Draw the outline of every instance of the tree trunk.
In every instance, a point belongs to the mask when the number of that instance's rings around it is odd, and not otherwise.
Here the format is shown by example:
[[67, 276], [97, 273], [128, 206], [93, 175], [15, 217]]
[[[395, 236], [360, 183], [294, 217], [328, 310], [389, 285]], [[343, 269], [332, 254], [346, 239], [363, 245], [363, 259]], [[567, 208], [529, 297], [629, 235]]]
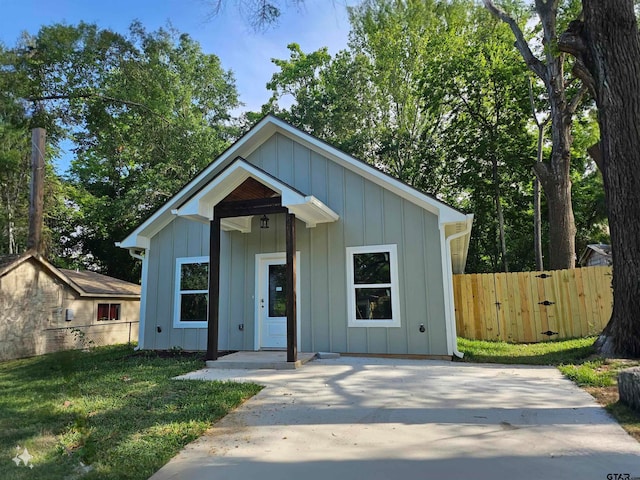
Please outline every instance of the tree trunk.
[[640, 203], [637, 196], [640, 191], [640, 38], [632, 0], [583, 0], [583, 21], [572, 22], [568, 31], [562, 36], [560, 47], [576, 56], [578, 69], [584, 67], [583, 78], [592, 88], [598, 109], [602, 170], [608, 210], [613, 262], [613, 293], [614, 299], [612, 317], [597, 345], [603, 353], [634, 357], [640, 357]]
[[[541, 195], [540, 182], [534, 171], [533, 189], [534, 229], [534, 250], [536, 269], [538, 271], [543, 271], [544, 267], [542, 241]], [[548, 117], [544, 122], [540, 122], [537, 116], [535, 105], [531, 78], [529, 78], [528, 86], [533, 120], [536, 124], [538, 132], [537, 137], [537, 148], [536, 163], [542, 163], [543, 159], [543, 150], [544, 130], [549, 119]]]
[[503, 270], [505, 273], [509, 272], [509, 268], [507, 256], [504, 222], [504, 216], [501, 201], [501, 196], [498, 171], [498, 162], [494, 155], [492, 159], [492, 171], [494, 186], [494, 198], [498, 223], [500, 248]]
[[533, 181], [533, 191], [534, 197], [533, 201], [534, 213], [534, 249], [536, 270], [540, 271], [544, 270], [543, 252], [542, 245], [542, 230], [541, 207], [541, 200], [540, 183], [536, 176]]
[[44, 158], [46, 146], [46, 130], [42, 128], [33, 128], [32, 133], [32, 170], [29, 212], [29, 230], [27, 244], [27, 250], [34, 250], [37, 254], [42, 254], [43, 205], [44, 199], [44, 176], [45, 162]]
[[[570, 269], [575, 268], [575, 237], [576, 231], [571, 199], [571, 181], [568, 175], [563, 179], [557, 178], [553, 181], [542, 181], [548, 208], [549, 230], [549, 268], [553, 270], [558, 269]], [[537, 164], [536, 167], [544, 166], [546, 164]], [[541, 169], [536, 168], [537, 172]]]
[[575, 269], [575, 235], [576, 231], [571, 198], [570, 157], [572, 117], [583, 95], [582, 89], [569, 103], [567, 99], [564, 70], [565, 53], [559, 53], [555, 47], [557, 42], [556, 27], [558, 2], [550, 0], [535, 0], [535, 8], [541, 21], [545, 61], [543, 62], [534, 55], [515, 19], [496, 6], [492, 0], [483, 0], [486, 7], [492, 14], [509, 25], [516, 39], [515, 45], [529, 68], [533, 72], [543, 81], [546, 88], [550, 107], [552, 150], [549, 163], [538, 163], [535, 167], [536, 174], [540, 181], [547, 199], [549, 214], [549, 269]]

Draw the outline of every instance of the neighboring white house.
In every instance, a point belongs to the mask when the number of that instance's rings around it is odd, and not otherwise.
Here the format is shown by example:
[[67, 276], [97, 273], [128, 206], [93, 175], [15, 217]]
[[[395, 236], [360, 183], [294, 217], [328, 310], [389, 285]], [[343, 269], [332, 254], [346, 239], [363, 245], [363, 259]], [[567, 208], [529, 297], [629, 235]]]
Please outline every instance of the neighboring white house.
[[429, 195], [424, 194], [275, 117], [265, 117], [119, 244], [143, 262], [139, 347], [146, 349], [167, 349], [208, 350], [208, 358], [216, 359], [218, 350], [287, 349], [289, 362], [300, 351], [448, 356], [457, 355], [452, 274], [464, 272], [473, 218]]

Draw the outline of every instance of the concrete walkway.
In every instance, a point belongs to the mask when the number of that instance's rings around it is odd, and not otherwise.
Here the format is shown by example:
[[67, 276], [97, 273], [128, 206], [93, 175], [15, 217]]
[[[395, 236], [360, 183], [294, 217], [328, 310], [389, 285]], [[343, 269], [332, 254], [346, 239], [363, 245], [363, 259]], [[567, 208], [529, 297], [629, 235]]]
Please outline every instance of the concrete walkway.
[[629, 474], [627, 478], [640, 477], [640, 446], [587, 394], [562, 377], [555, 368], [498, 366], [429, 361], [417, 361], [343, 357], [337, 360], [317, 360], [298, 370], [278, 371], [201, 370], [185, 377], [256, 382], [267, 386], [262, 392], [215, 425], [207, 434], [191, 444], [151, 478], [155, 480], [182, 479], [196, 480], [293, 479], [307, 480], [508, 479], [583, 479], [605, 480], [608, 474], [620, 473]]

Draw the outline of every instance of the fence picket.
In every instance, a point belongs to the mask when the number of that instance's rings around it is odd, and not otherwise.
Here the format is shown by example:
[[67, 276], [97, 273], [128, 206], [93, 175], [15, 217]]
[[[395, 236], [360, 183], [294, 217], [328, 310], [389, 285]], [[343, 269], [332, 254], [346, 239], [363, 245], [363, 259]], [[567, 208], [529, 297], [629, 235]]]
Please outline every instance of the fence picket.
[[[470, 338], [489, 340], [501, 340], [513, 342], [533, 342], [549, 339], [541, 333], [549, 330], [559, 333], [550, 338], [567, 338], [597, 334], [603, 329], [610, 317], [612, 308], [611, 267], [597, 266], [578, 269], [542, 272], [519, 272], [511, 273], [454, 275], [454, 291], [456, 318], [458, 334]], [[545, 305], [544, 301], [553, 303]]]

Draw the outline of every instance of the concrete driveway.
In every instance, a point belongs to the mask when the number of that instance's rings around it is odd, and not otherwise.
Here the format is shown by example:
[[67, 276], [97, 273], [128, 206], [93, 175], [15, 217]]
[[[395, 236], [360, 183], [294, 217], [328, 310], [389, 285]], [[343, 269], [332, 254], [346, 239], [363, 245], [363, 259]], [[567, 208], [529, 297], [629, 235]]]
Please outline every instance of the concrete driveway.
[[[623, 431], [594, 400], [551, 367], [520, 367], [439, 362], [342, 357], [336, 360], [317, 360], [298, 370], [288, 371], [201, 370], [185, 377], [194, 378], [251, 381], [267, 386], [262, 392], [215, 425], [207, 434], [191, 444], [151, 478], [155, 480], [182, 479], [240, 480], [247, 479], [353, 480], [396, 479], [607, 479], [640, 477], [640, 445]], [[628, 475], [620, 477], [607, 476], [618, 473]]]

